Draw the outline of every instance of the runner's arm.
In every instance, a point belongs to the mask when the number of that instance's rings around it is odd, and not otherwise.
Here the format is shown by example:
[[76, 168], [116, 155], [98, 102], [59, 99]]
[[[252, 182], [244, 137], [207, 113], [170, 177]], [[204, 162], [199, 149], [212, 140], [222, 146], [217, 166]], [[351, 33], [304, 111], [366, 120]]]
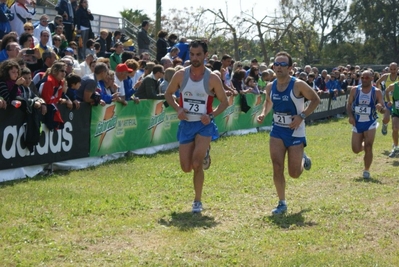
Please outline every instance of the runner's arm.
[[180, 88], [180, 83], [182, 82], [184, 74], [184, 70], [182, 70], [177, 72], [173, 75], [173, 76], [167, 88], [164, 96], [169, 105], [173, 108], [174, 108], [178, 113], [181, 108], [176, 101], [174, 97], [175, 92]]

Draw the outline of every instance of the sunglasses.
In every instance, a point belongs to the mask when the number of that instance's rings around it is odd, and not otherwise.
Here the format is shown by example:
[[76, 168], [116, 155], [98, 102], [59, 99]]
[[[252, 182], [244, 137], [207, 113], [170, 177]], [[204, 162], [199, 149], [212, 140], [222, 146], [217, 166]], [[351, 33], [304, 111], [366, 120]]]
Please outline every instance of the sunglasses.
[[365, 77], [361, 77], [361, 79], [366, 80], [368, 80], [372, 78], [368, 76], [363, 76]]
[[288, 63], [284, 62], [274, 62], [274, 64], [273, 65], [277, 67], [279, 66], [283, 67], [287, 67], [288, 65]]
[[34, 29], [32, 28], [24, 28], [25, 31], [32, 30]]
[[66, 73], [66, 70], [61, 69], [60, 71], [59, 69], [59, 72]]

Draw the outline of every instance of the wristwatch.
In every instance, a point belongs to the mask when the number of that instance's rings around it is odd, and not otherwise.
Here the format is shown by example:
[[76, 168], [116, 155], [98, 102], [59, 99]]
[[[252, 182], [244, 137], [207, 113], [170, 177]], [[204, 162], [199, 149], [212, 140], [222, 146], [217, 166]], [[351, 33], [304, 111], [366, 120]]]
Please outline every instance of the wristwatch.
[[211, 113], [209, 114], [208, 115], [211, 121], [212, 120], [214, 119], [214, 115]]
[[306, 116], [303, 112], [298, 115], [304, 120], [306, 117]]

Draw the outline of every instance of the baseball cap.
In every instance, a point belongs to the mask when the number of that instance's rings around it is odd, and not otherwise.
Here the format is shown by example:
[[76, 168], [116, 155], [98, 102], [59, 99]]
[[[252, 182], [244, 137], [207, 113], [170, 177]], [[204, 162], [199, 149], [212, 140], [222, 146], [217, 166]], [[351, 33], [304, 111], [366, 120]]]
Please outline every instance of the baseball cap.
[[65, 52], [74, 53], [74, 51], [71, 47], [67, 47], [65, 50]]
[[122, 72], [126, 71], [129, 72], [133, 72], [133, 69], [127, 68], [129, 67], [125, 64], [121, 64], [123, 63], [119, 64], [116, 67], [115, 71], [118, 72]]
[[251, 63], [254, 63], [259, 61], [255, 58], [251, 60]]

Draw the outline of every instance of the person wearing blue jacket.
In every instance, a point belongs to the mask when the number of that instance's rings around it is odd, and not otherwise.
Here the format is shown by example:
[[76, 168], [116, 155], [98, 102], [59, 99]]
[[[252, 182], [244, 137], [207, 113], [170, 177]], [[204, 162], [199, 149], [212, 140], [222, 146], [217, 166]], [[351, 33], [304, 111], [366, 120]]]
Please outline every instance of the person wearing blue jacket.
[[2, 39], [4, 35], [10, 32], [11, 30], [10, 21], [14, 19], [14, 16], [7, 6], [6, 3], [8, 1], [4, 0], [0, 0], [0, 39]]
[[178, 57], [184, 62], [190, 59], [189, 56], [189, 45], [185, 37], [181, 37], [179, 41], [179, 42], [174, 46], [179, 48], [179, 52]]

